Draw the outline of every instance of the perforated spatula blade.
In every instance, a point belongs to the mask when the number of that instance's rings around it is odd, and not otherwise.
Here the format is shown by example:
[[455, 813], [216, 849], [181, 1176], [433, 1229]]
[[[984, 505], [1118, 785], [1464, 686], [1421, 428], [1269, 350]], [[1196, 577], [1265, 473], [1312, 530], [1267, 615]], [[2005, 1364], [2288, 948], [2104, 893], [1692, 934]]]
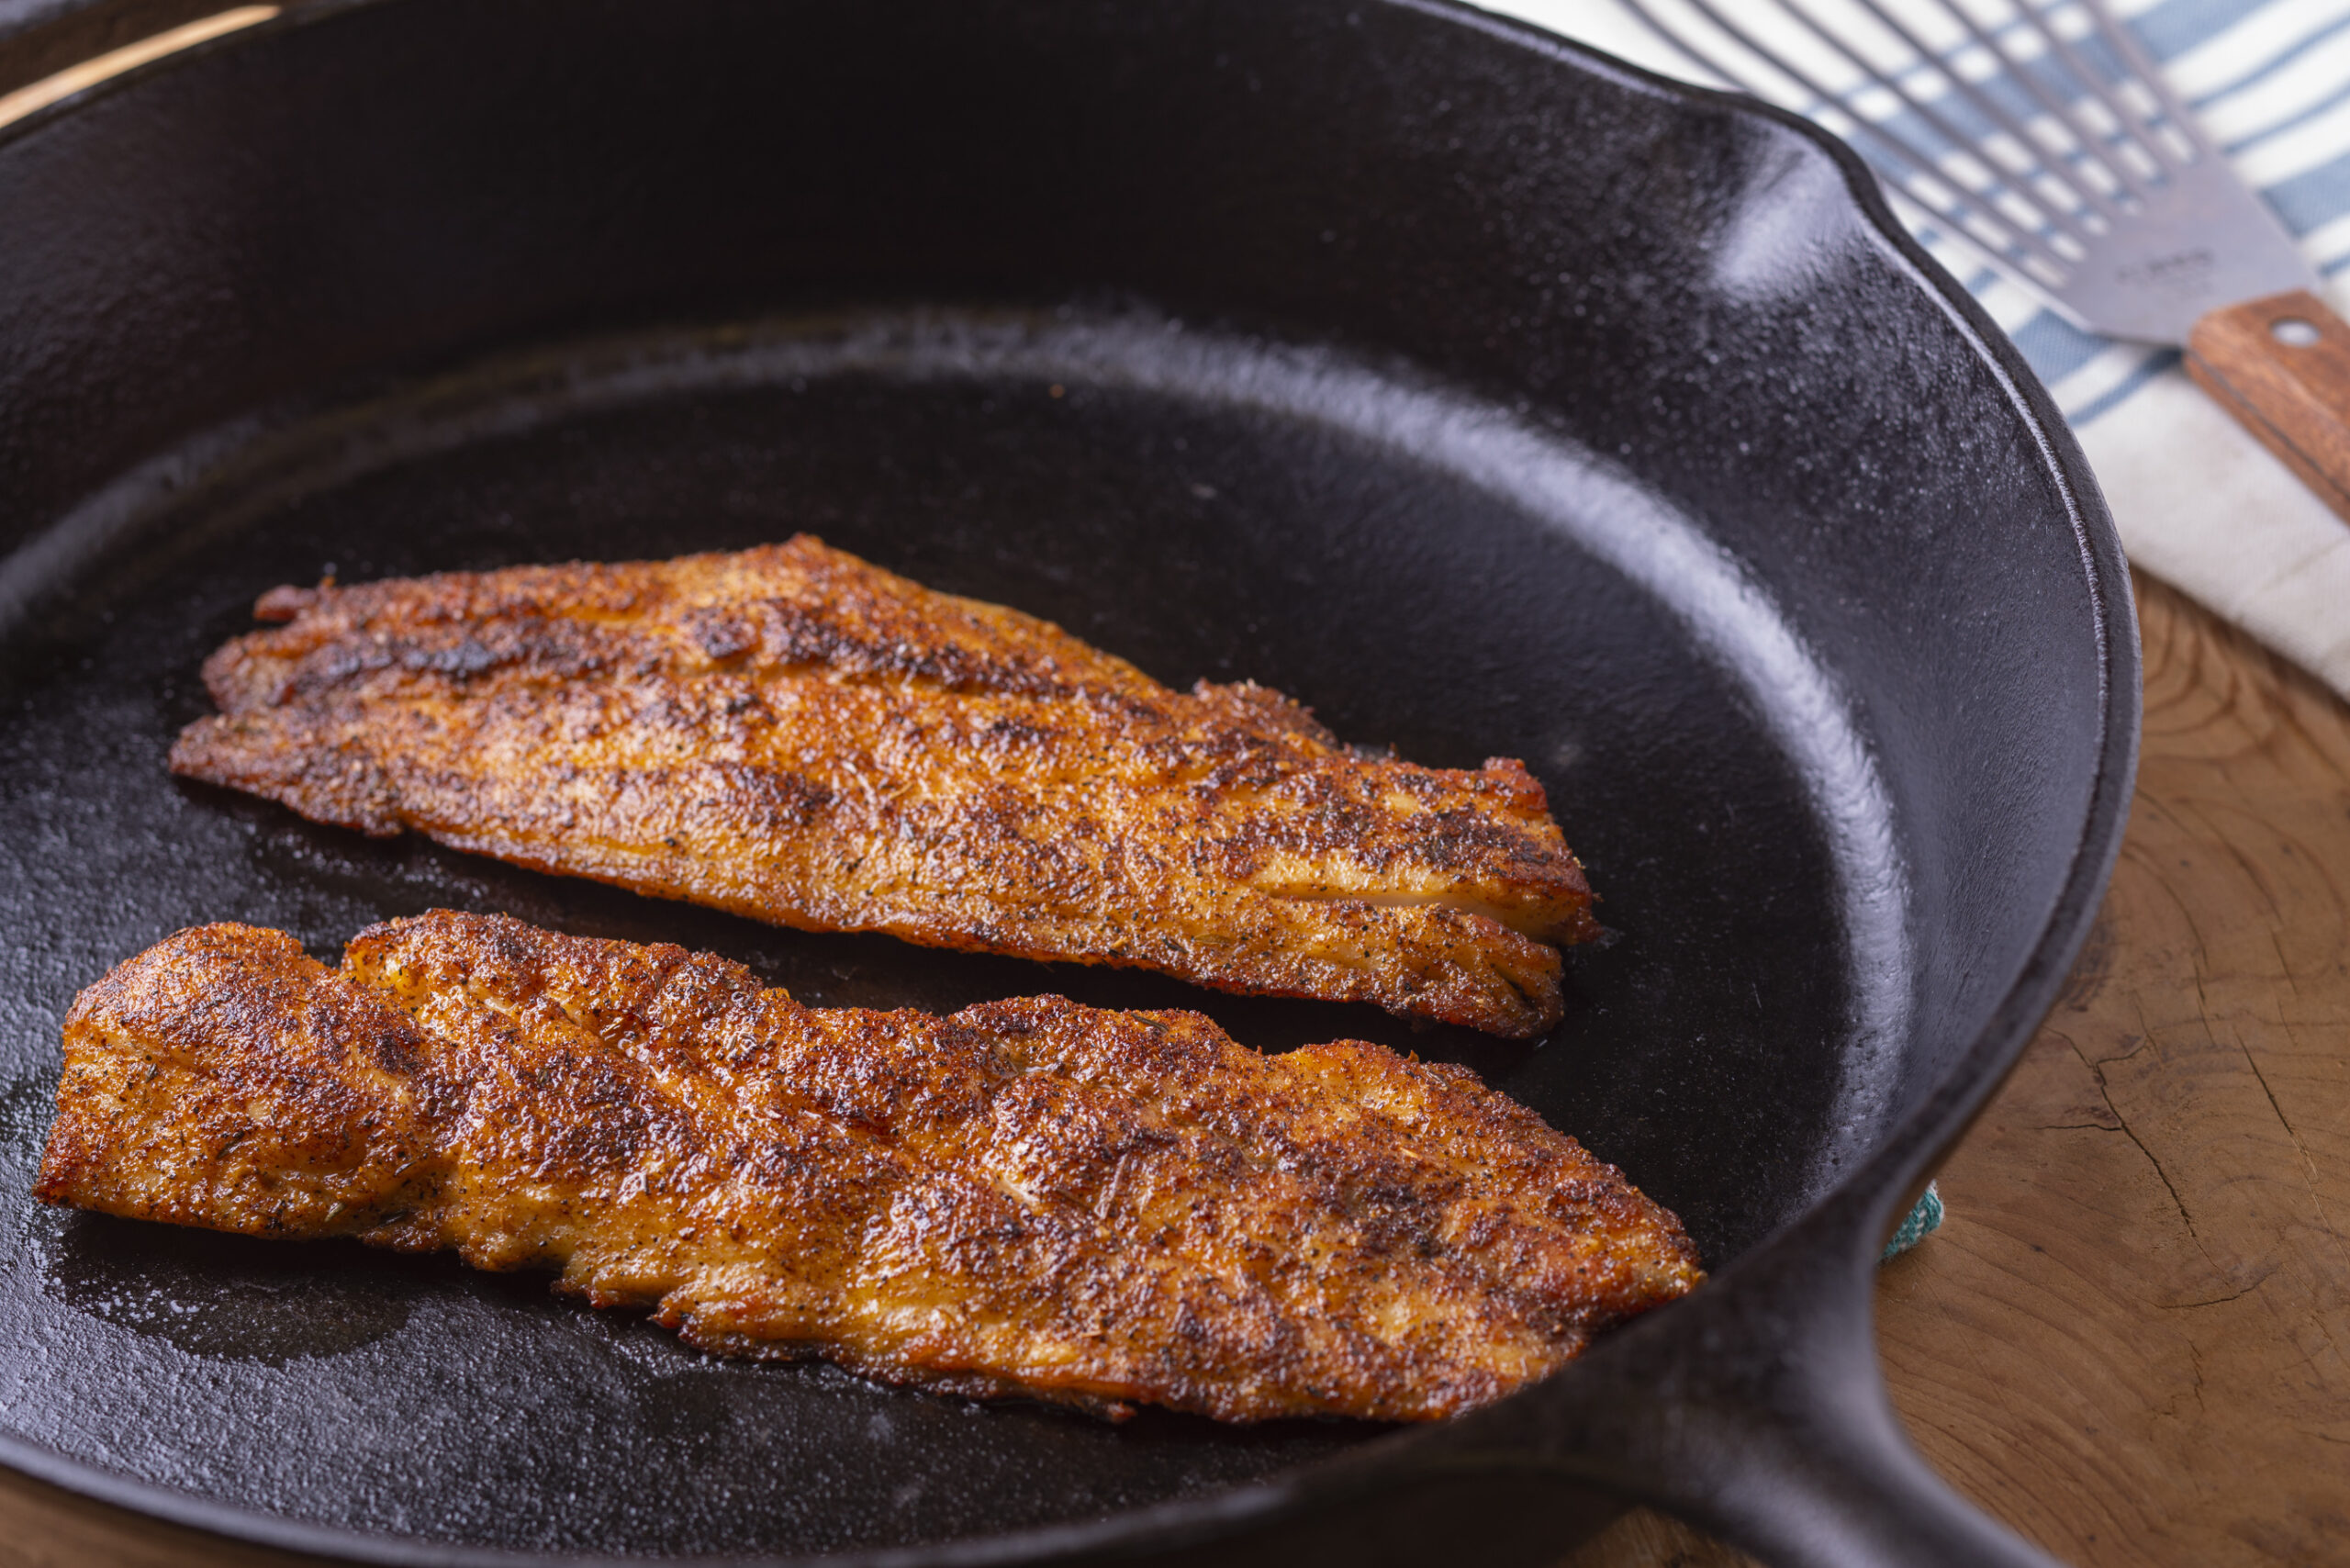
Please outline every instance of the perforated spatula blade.
[[1635, 11], [1689, 54], [1755, 93], [1807, 113], [1854, 141], [1889, 186], [2085, 329], [2102, 335], [2184, 347], [2188, 373], [2346, 519], [2350, 519], [2350, 329], [2317, 297], [2318, 277], [2272, 209], [2240, 180], [2127, 30], [2090, 0], [1627, 0]]

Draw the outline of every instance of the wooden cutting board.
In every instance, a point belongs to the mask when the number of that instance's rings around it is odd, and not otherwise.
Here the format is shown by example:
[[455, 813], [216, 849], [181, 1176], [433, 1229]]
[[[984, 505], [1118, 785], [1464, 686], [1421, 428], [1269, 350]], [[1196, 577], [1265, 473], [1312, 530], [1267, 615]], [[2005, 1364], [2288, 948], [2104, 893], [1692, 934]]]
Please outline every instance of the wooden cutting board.
[[[2137, 801], [2113, 891], [2066, 993], [2014, 1077], [1941, 1173], [1951, 1216], [1940, 1233], [1884, 1271], [1878, 1300], [1882, 1344], [1895, 1399], [1925, 1452], [1964, 1492], [2065, 1561], [2100, 1567], [2350, 1564], [2350, 707], [2167, 589], [2143, 585], [2148, 717]], [[0, 1568], [218, 1568], [308, 1562], [151, 1524], [0, 1472]], [[1562, 1568], [1729, 1568], [1746, 1560], [1657, 1515], [1635, 1511]]]

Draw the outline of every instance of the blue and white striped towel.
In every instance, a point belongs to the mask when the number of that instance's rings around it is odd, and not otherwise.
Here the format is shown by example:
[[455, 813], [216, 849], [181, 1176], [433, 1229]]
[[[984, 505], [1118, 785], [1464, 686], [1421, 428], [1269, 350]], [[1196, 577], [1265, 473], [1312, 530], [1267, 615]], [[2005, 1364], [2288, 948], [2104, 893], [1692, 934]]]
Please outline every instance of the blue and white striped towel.
[[[2186, 378], [2175, 353], [2087, 335], [1930, 229], [1919, 230], [1929, 248], [1975, 294], [2050, 386], [2098, 472], [2133, 564], [2174, 584], [2350, 696], [2350, 530]], [[2350, 0], [2109, 0], [2249, 184], [2268, 198], [2326, 279], [2336, 309], [2350, 306]], [[1722, 85], [1716, 75], [1663, 39], [1613, 0], [1480, 0], [1483, 4], [1670, 75]], [[1742, 0], [1718, 0], [1738, 13]]]

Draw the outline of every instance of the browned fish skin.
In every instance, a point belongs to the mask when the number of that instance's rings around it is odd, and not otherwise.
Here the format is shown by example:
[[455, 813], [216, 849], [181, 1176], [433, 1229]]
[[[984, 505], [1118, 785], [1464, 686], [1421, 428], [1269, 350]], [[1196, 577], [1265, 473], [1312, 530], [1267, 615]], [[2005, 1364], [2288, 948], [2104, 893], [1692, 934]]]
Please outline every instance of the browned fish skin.
[[386, 835], [411, 827], [451, 846], [808, 929], [881, 930], [919, 944], [1153, 968], [1222, 989], [1354, 1001], [1524, 1038], [1561, 1016], [1559, 943], [1596, 935], [1587, 881], [1523, 765], [1498, 758], [1470, 773], [1351, 754], [1285, 697], [1248, 683], [1176, 692], [1045, 622], [1003, 608], [937, 594], [804, 536], [782, 545], [665, 562], [518, 568], [268, 594], [255, 613], [291, 624], [234, 639], [207, 662], [206, 679], [223, 714], [190, 725], [172, 753], [174, 772], [270, 797], [313, 819]]
[[1106, 1013], [1052, 997], [991, 1003], [953, 1015], [805, 1008], [717, 957], [551, 934], [507, 918], [438, 913], [364, 931], [330, 971], [281, 933], [224, 924], [181, 933], [121, 965], [79, 997], [65, 1025], [65, 1068], [37, 1195], [112, 1214], [284, 1238], [347, 1236], [407, 1251], [453, 1248], [477, 1267], [560, 1269], [559, 1286], [600, 1305], [640, 1305], [702, 1348], [764, 1356], [822, 1355], [878, 1378], [972, 1394], [1023, 1394], [1101, 1407], [1147, 1400], [1239, 1422], [1302, 1414], [1429, 1419], [1484, 1403], [1572, 1360], [1596, 1329], [1685, 1293], [1702, 1277], [1680, 1223], [1573, 1142], [1462, 1070], [1343, 1041], [1264, 1058], [1191, 1013]]

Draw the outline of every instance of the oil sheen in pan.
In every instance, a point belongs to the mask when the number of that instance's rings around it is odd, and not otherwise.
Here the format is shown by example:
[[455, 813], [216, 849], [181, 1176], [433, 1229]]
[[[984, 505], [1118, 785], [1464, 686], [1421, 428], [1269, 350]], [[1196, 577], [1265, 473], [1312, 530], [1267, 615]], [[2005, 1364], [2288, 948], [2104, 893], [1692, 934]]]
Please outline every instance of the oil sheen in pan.
[[[74, 913], [42, 968], [32, 1014], [176, 923], [219, 917], [286, 925], [329, 953], [361, 923], [442, 902], [500, 909], [567, 929], [719, 948], [815, 1003], [952, 1006], [1052, 988], [1108, 1005], [1199, 1006], [1252, 1045], [1352, 1034], [1471, 1062], [1680, 1209], [1712, 1258], [1754, 1240], [1749, 1212], [1788, 1212], [1793, 1193], [1751, 1204], [1740, 1149], [1775, 1137], [1807, 1146], [1756, 1160], [1816, 1191], [1883, 1112], [1870, 1047], [1902, 1028], [1901, 872], [1884, 830], [1890, 812], [1841, 692], [1734, 561], [1609, 466], [1505, 409], [1336, 353], [1203, 333], [1153, 315], [926, 311], [843, 316], [569, 343], [215, 431], [98, 494], [0, 574], [0, 640], [65, 659], [23, 687], [35, 722], [80, 728], [95, 771], [127, 782], [28, 825], [105, 846], [80, 864], [107, 897], [61, 883], [49, 895]], [[224, 795], [179, 792], [161, 774], [171, 732], [205, 707], [191, 673], [264, 588], [334, 566], [347, 578], [572, 554], [610, 557], [733, 546], [802, 526], [928, 583], [1038, 611], [1169, 680], [1254, 676], [1307, 697], [1341, 735], [1455, 767], [1507, 745], [1549, 779], [1628, 946], [1579, 964], [1585, 1006], [1619, 1014], [1534, 1049], [1408, 1031], [1365, 1011], [1214, 996], [1150, 978], [912, 951], [878, 938], [811, 937], [505, 868], [413, 842], [374, 846]], [[818, 1550], [935, 1539], [965, 1530], [961, 1498], [989, 1496], [992, 1523], [1079, 1518], [1288, 1468], [1362, 1433], [1314, 1426], [1236, 1433], [1149, 1414], [1121, 1434], [1052, 1411], [989, 1410], [875, 1390], [820, 1369], [744, 1369], [696, 1359], [649, 1328], [546, 1299], [543, 1284], [321, 1248], [297, 1260], [25, 1208], [14, 1196], [0, 1219], [22, 1241], [0, 1315], [1, 1405], [26, 1415], [26, 1435], [129, 1473], [234, 1503], [251, 1486], [249, 1446], [207, 1424], [308, 1426], [336, 1400], [382, 1403], [364, 1429], [412, 1437], [421, 1457], [312, 1450], [295, 1511], [319, 1522], [494, 1543], [605, 1550], [693, 1538], [710, 1549]], [[1590, 1043], [1638, 1025], [1602, 968], [1664, 940], [1663, 890], [1704, 885], [1706, 844], [1673, 855], [1614, 823], [1606, 791], [1649, 759], [1601, 755], [1638, 736], [1570, 710], [1513, 710], [1509, 657], [1458, 630], [1460, 604], [1393, 585], [1411, 577], [1487, 584], [1498, 624], [1530, 625], [1558, 559], [1514, 575], [1511, 554], [1533, 547], [1580, 562], [1715, 670], [1722, 722], [1784, 771], [1785, 818], [1766, 826], [1693, 819], [1726, 855], [1784, 854], [1788, 885], [1829, 884], [1756, 916], [1804, 925], [1781, 951], [1840, 971], [1830, 995], [1768, 996], [1758, 974], [1750, 1037], [1676, 1040], [1678, 1069]], [[1146, 614], [1158, 585], [1125, 585], [1109, 610], [1078, 545], [1024, 536], [1004, 513], [1002, 470], [1034, 458], [1042, 409], [1079, 421], [1070, 471], [1034, 481], [1069, 510], [1037, 526], [1079, 535], [1085, 508], [1117, 516], [1137, 482], [1174, 487], [1156, 524], [1257, 505], [1268, 526], [1201, 527], [1218, 551], [1242, 550], [1326, 497], [1270, 492], [1316, 464], [1373, 476], [1315, 559], [1201, 562], [1183, 541], [1153, 554], [1186, 615]], [[640, 1447], [650, 1467], [646, 1497], [581, 1497], [560, 1518], [475, 1518], [435, 1475], [600, 1440]], [[1804, 1042], [1841, 1067], [1804, 1126], [1708, 1128], [1709, 1178], [1692, 1174], [1676, 1105], [1693, 1071], [1756, 1072]], [[891, 454], [899, 431], [870, 439], [849, 473], [815, 452], [789, 475], [711, 473], [767, 419], [776, 434], [822, 403], [837, 433], [876, 409], [952, 407], [940, 451]], [[1287, 627], [1303, 596], [1363, 594], [1354, 554], [1382, 573], [1377, 612], [1434, 619], [1323, 646]], [[1445, 662], [1425, 682], [1479, 692], [1474, 718], [1383, 697], [1361, 668], [1367, 642]], [[1347, 530], [1413, 534], [1379, 509], [1459, 505], [1503, 521], [1382, 555]], [[13, 1040], [9, 1159], [38, 1147], [39, 1084]], [[1631, 711], [1654, 694], [1638, 689], [1603, 637], [1573, 678]], [[600, 460], [621, 422], [668, 431], [677, 468], [644, 436], [621, 498]], [[107, 1387], [145, 1379], [179, 1422], [141, 1435]], [[705, 1470], [722, 1462], [796, 1477], [747, 1505]], [[565, 1387], [562, 1415], [523, 1434], [512, 1388]], [[346, 1329], [276, 1332], [279, 1301], [314, 1301]], [[951, 1451], [966, 1483], [954, 1499], [924, 1493], [926, 1455]], [[147, 860], [206, 863], [200, 890], [139, 875]], [[705, 510], [675, 517], [645, 498], [667, 485]], [[1079, 461], [1089, 443], [1122, 446], [1099, 473]], [[698, 421], [748, 423], [698, 447]], [[1702, 953], [1656, 965], [1686, 983]], [[95, 1359], [37, 1351], [104, 1343]]]

